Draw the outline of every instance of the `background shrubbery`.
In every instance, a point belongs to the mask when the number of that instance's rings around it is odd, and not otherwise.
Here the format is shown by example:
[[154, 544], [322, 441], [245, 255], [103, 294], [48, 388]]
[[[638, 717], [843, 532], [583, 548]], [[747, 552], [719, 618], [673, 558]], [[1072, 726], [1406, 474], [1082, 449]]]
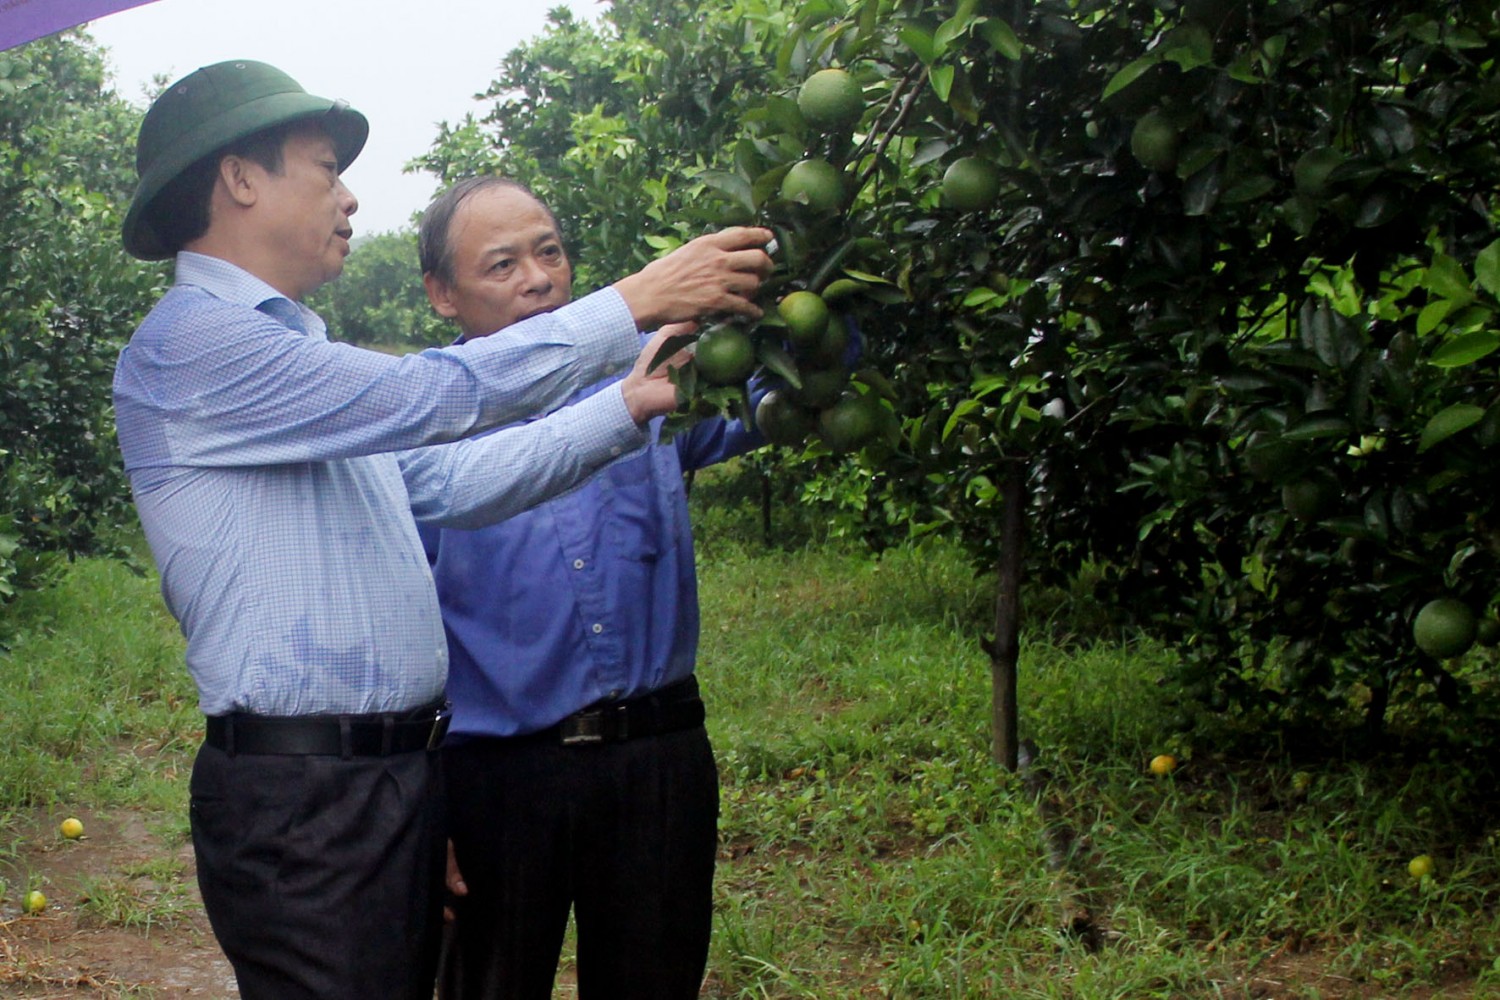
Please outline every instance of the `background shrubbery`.
[[44, 579], [57, 558], [96, 549], [128, 515], [129, 500], [115, 444], [109, 386], [116, 354], [163, 284], [163, 269], [139, 265], [120, 251], [119, 225], [135, 180], [132, 150], [140, 116], [106, 85], [103, 58], [95, 48], [66, 36], [49, 38], [0, 55], [0, 341], [0, 599]]
[[[449, 125], [420, 164], [445, 180], [498, 169], [531, 184], [557, 212], [574, 250], [582, 289], [602, 284], [708, 228], [739, 221], [770, 221], [782, 246], [778, 290], [843, 282], [837, 308], [859, 319], [872, 390], [901, 429], [892, 441], [845, 457], [820, 444], [765, 454], [751, 463], [774, 520], [802, 501], [824, 502], [821, 529], [883, 551], [929, 536], [957, 541], [980, 572], [995, 566], [1005, 482], [1015, 475], [1026, 506], [1025, 575], [1126, 629], [1147, 629], [1177, 652], [1167, 710], [1179, 725], [1272, 732], [1358, 730], [1373, 747], [1392, 721], [1432, 706], [1477, 748], [1495, 744], [1494, 653], [1484, 647], [1441, 661], [1415, 647], [1410, 625], [1427, 601], [1452, 596], [1491, 621], [1500, 585], [1494, 482], [1500, 475], [1500, 405], [1496, 405], [1500, 256], [1497, 229], [1500, 25], [1489, 3], [1411, 0], [1374, 7], [1309, 0], [851, 2], [642, 0], [585, 21], [558, 10], [544, 34], [507, 55], [474, 117]], [[129, 262], [116, 247], [137, 113], [107, 89], [99, 53], [79, 36], [60, 36], [0, 55], [0, 284], [5, 294], [0, 328], [0, 594], [42, 579], [51, 559], [96, 548], [129, 513], [110, 428], [108, 377], [115, 351], [162, 286], [163, 269]], [[369, 239], [317, 302], [341, 338], [401, 351], [450, 338], [424, 305], [408, 232]], [[798, 109], [801, 81], [829, 65], [847, 69], [863, 93], [858, 122], [825, 130]], [[824, 158], [847, 182], [843, 206], [822, 214], [783, 193], [781, 182], [796, 162]], [[956, 209], [942, 180], [955, 162], [987, 164], [998, 191]]]

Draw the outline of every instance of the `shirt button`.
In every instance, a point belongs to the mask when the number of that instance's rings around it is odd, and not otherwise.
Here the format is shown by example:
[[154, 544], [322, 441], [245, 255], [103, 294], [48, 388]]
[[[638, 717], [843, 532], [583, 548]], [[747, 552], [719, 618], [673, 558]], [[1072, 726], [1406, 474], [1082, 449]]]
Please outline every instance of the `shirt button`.
[[604, 628], [601, 623], [596, 623], [592, 625], [592, 630], [594, 634], [601, 634]]
[[617, 446], [613, 446], [610, 450], [612, 457], [619, 457], [622, 453], [621, 448]]
[[582, 559], [575, 559], [573, 563], [573, 568], [578, 569], [582, 569], [585, 565], [585, 561]]

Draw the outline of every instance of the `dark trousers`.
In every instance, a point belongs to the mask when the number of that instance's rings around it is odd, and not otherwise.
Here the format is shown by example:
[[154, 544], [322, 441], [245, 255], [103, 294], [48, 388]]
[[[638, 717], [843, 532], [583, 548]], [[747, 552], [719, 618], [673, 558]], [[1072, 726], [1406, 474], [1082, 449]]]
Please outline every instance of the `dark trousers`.
[[455, 901], [456, 918], [445, 951], [438, 995], [446, 1000], [548, 1000], [571, 906], [577, 926], [578, 993], [583, 1000], [687, 1000], [698, 995], [707, 960], [712, 914], [712, 878], [717, 847], [718, 777], [705, 730], [699, 728], [591, 747], [529, 741], [481, 740], [444, 750], [451, 836], [469, 894]]
[[243, 1000], [431, 1000], [441, 933], [442, 877], [445, 860], [441, 775], [437, 752], [419, 751], [380, 757], [233, 755], [205, 745], [198, 754], [191, 781], [191, 824], [201, 893], [213, 930], [233, 967]]

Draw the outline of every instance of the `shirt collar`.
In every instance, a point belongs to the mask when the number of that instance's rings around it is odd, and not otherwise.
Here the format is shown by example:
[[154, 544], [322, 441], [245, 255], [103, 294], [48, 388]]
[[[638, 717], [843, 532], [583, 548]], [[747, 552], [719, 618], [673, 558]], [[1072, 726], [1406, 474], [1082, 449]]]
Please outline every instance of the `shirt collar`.
[[307, 332], [323, 329], [323, 324], [314, 312], [301, 303], [293, 301], [253, 274], [222, 258], [181, 250], [176, 257], [175, 283], [200, 287], [221, 300], [258, 309], [292, 328]]

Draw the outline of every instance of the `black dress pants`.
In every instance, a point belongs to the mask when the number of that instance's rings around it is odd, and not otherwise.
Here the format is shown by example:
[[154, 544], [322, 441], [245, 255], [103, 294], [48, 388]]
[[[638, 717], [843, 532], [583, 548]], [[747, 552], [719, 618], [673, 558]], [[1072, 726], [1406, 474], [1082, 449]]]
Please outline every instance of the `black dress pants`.
[[707, 733], [702, 727], [603, 745], [574, 746], [498, 739], [469, 742], [444, 750], [450, 833], [469, 895], [455, 899], [456, 921], [449, 932], [438, 993], [445, 1000], [549, 1000], [571, 906], [576, 923], [578, 984], [581, 1000], [686, 1000], [697, 997], [706, 965], [712, 917], [712, 879], [717, 846], [718, 779]]
[[441, 933], [442, 882], [446, 848], [439, 753], [423, 750], [380, 757], [232, 755], [205, 745], [198, 754], [191, 781], [191, 824], [201, 893], [213, 930], [234, 969], [243, 1000], [431, 1000]]

